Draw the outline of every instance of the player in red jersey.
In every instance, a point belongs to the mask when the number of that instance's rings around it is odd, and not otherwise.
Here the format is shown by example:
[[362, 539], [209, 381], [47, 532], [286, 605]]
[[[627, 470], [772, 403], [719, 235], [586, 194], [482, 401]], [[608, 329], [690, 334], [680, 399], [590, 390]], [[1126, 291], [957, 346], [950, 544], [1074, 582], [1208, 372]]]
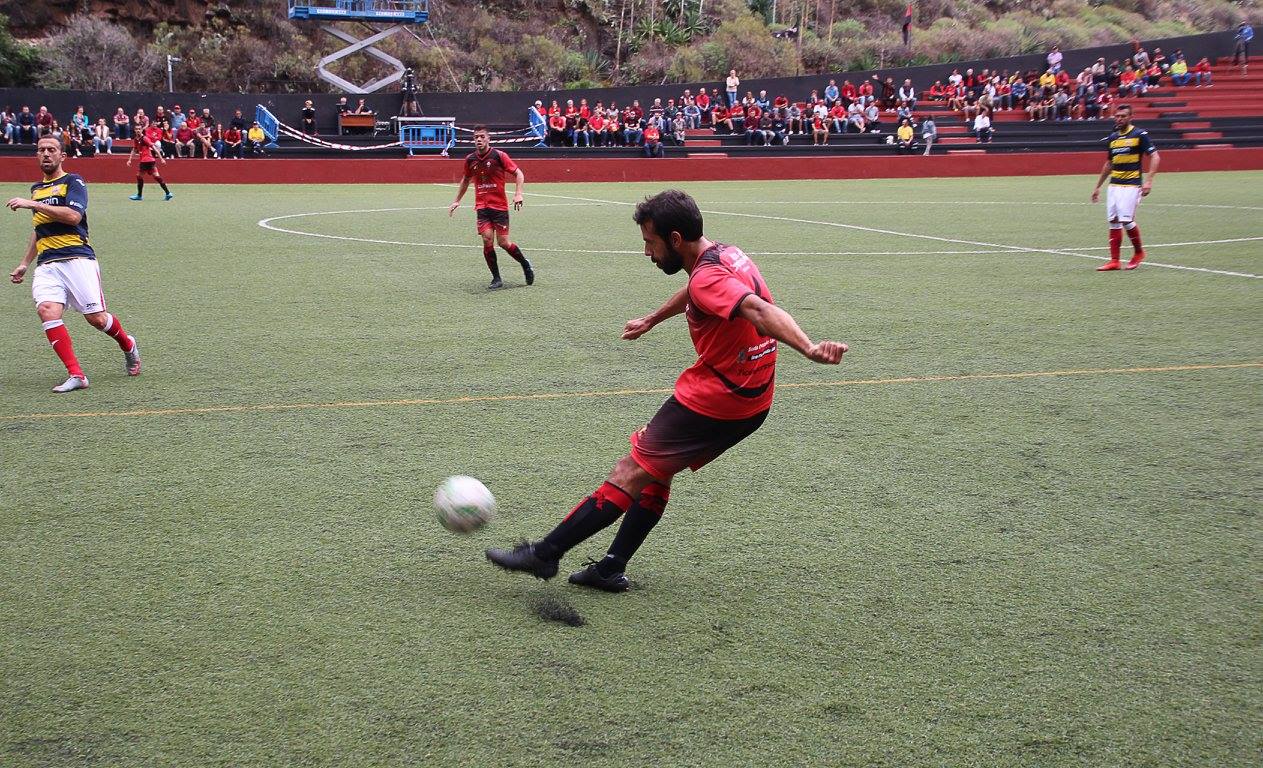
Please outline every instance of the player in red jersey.
[[133, 201], [139, 201], [143, 200], [144, 175], [148, 174], [160, 185], [164, 192], [164, 200], [171, 200], [173, 195], [156, 168], [159, 161], [165, 165], [166, 160], [162, 153], [158, 139], [148, 131], [136, 133], [133, 142], [133, 147], [126, 164], [129, 168], [133, 158], [139, 157], [139, 163], [136, 175], [137, 194], [128, 198]]
[[668, 190], [638, 204], [634, 216], [644, 240], [646, 255], [668, 276], [682, 269], [688, 273], [688, 283], [655, 312], [627, 323], [621, 337], [634, 340], [665, 320], [684, 312], [699, 360], [678, 377], [673, 394], [646, 426], [631, 435], [631, 452], [616, 463], [603, 485], [583, 500], [544, 539], [507, 549], [487, 549], [487, 559], [506, 570], [523, 571], [545, 580], [557, 575], [560, 558], [570, 549], [624, 517], [606, 557], [569, 576], [572, 584], [613, 592], [629, 589], [624, 567], [663, 514], [673, 477], [686, 468], [696, 471], [757, 430], [765, 420], [772, 402], [778, 344], [784, 343], [814, 362], [837, 365], [849, 347], [834, 341], [812, 342], [788, 313], [776, 306], [756, 266], [738, 247], [711, 242], [702, 234], [702, 217], [694, 200], [682, 191]]
[[495, 251], [496, 244], [521, 265], [527, 286], [533, 284], [535, 277], [532, 265], [519, 248], [509, 237], [509, 211], [504, 189], [507, 174], [513, 174], [515, 181], [514, 210], [521, 210], [523, 202], [524, 173], [504, 151], [491, 149], [489, 134], [485, 126], [478, 125], [474, 130], [475, 151], [466, 156], [462, 181], [454, 201], [449, 207], [449, 217], [455, 213], [472, 180], [475, 180], [475, 198], [477, 229], [483, 240], [484, 259], [493, 276], [489, 289], [503, 288]]

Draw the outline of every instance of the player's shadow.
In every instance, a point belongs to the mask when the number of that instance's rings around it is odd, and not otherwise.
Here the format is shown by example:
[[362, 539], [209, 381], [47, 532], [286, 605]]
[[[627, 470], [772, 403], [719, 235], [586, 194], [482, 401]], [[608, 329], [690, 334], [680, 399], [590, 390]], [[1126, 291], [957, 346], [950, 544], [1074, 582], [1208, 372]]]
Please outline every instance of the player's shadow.
[[470, 295], [484, 295], [491, 296], [513, 290], [527, 288], [526, 284], [518, 284], [506, 283], [503, 287], [495, 289], [488, 289], [485, 285], [468, 287], [466, 290]]

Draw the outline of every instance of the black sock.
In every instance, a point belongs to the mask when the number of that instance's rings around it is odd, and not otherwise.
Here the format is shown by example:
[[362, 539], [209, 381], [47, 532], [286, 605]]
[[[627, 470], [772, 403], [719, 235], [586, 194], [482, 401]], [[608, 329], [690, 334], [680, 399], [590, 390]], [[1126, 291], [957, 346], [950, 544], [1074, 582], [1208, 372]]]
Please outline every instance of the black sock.
[[170, 194], [170, 191], [165, 182], [159, 177], [158, 182], [160, 186], [166, 194]]
[[547, 560], [558, 559], [570, 549], [607, 527], [620, 517], [631, 505], [631, 497], [620, 489], [607, 482], [577, 505], [567, 517], [560, 523], [542, 540], [534, 545], [535, 555]]
[[137, 195], [142, 196], [143, 194], [144, 182], [143, 178], [137, 176]]
[[526, 259], [522, 252], [516, 243], [510, 243], [508, 247], [504, 249], [508, 254], [520, 264], [525, 265]]
[[627, 563], [642, 544], [661, 518], [669, 497], [669, 488], [657, 483], [653, 483], [645, 488], [640, 497], [629, 509], [620, 526], [606, 556], [596, 567], [599, 574], [604, 577], [623, 572]]
[[494, 278], [500, 278], [495, 250], [493, 246], [484, 246], [484, 258]]

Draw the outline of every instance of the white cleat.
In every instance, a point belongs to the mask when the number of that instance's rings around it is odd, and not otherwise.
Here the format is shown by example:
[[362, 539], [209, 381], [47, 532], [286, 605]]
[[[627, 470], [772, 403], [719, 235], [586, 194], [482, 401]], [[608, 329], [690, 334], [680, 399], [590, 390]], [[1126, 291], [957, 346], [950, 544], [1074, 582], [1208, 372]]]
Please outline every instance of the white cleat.
[[132, 344], [132, 350], [124, 353], [125, 363], [125, 372], [130, 376], [138, 376], [141, 371], [141, 359], [139, 353], [138, 345], [134, 336], [128, 336]]
[[70, 376], [65, 382], [60, 385], [53, 387], [52, 391], [56, 393], [65, 393], [80, 389], [86, 389], [89, 385], [88, 379], [83, 376]]

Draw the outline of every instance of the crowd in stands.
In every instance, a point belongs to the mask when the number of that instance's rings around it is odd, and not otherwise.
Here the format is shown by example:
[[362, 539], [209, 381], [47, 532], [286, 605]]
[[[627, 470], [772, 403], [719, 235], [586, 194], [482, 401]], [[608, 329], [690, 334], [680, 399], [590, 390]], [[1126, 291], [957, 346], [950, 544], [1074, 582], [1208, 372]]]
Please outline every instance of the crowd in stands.
[[90, 118], [81, 105], [63, 126], [44, 105], [33, 113], [28, 105], [16, 112], [8, 105], [0, 113], [4, 141], [9, 144], [33, 144], [43, 137], [51, 136], [61, 141], [66, 155], [74, 157], [98, 154], [113, 154], [116, 140], [126, 141], [129, 148], [138, 134], [142, 134], [165, 158], [227, 158], [258, 157], [264, 155], [267, 138], [259, 123], [245, 120], [239, 108], [226, 124], [216, 119], [209, 108], [184, 112], [178, 103], [169, 110], [160, 104], [150, 116], [143, 108], [130, 115], [120, 106], [111, 117]]
[[1031, 122], [1109, 119], [1117, 99], [1137, 96], [1166, 87], [1212, 87], [1212, 65], [1206, 56], [1191, 65], [1179, 49], [1168, 58], [1159, 47], [1150, 52], [1134, 41], [1131, 57], [1107, 64], [1103, 57], [1076, 75], [1063, 68], [1063, 56], [1057, 46], [1048, 53], [1046, 69], [1025, 71], [954, 70], [946, 83], [939, 81], [920, 91], [908, 78], [898, 85], [892, 77], [873, 77], [858, 83], [830, 81], [823, 91], [814, 90], [803, 101], [792, 101], [782, 94], [771, 98], [765, 90], [739, 96], [739, 76], [730, 71], [723, 93], [685, 90], [678, 97], [656, 98], [646, 107], [637, 99], [626, 105], [585, 100], [534, 104], [532, 123], [547, 128], [542, 137], [549, 146], [584, 147], [641, 147], [646, 156], [661, 156], [663, 141], [683, 145], [690, 130], [708, 127], [715, 133], [743, 135], [746, 145], [785, 145], [793, 135], [811, 135], [813, 145], [825, 145], [836, 134], [886, 134], [886, 142], [904, 151], [931, 147], [938, 136], [935, 121], [916, 112], [918, 104], [942, 104], [964, 119], [978, 143], [989, 143], [994, 135], [993, 115], [1000, 111], [1022, 110]]

